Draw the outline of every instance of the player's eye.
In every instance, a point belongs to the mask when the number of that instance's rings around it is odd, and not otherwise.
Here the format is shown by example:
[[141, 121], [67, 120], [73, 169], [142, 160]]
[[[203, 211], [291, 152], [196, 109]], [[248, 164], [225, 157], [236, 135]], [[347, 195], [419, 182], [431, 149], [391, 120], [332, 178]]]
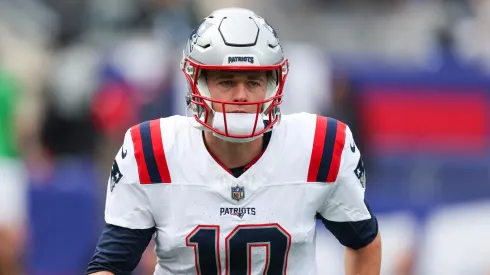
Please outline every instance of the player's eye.
[[253, 81], [249, 81], [249, 85], [252, 87], [259, 87], [261, 84], [259, 82]]
[[233, 81], [229, 80], [224, 80], [226, 81], [221, 81], [219, 84], [222, 86], [227, 87], [231, 87], [233, 85]]

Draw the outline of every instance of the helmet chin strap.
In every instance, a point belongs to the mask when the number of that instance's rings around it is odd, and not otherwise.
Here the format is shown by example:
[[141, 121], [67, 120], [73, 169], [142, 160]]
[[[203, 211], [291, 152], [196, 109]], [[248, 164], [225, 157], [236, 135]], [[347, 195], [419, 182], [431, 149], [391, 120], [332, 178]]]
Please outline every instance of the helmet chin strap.
[[[236, 135], [245, 135], [252, 134], [253, 128], [255, 122], [256, 114], [234, 113], [227, 113], [226, 116], [227, 121], [226, 125], [229, 134]], [[190, 118], [190, 121], [193, 127], [203, 131], [212, 132], [214, 136], [221, 139], [229, 142], [238, 143], [247, 143], [260, 138], [263, 134], [252, 137], [244, 138], [238, 138], [228, 137], [215, 132], [211, 130], [197, 122], [194, 118]], [[225, 132], [225, 126], [224, 117], [223, 113], [219, 112], [213, 111], [213, 120], [212, 127], [220, 131]], [[262, 119], [262, 115], [259, 114], [257, 125], [255, 131], [256, 132], [262, 131], [265, 127], [264, 122]], [[271, 132], [271, 129], [267, 130]]]
[[[251, 135], [254, 130], [254, 126], [255, 124], [255, 132], [261, 132], [265, 127], [261, 114], [257, 119], [257, 114], [253, 113], [226, 113], [226, 124], [224, 114], [220, 112], [214, 112], [213, 121], [213, 128], [225, 133], [225, 129], [232, 135]], [[262, 135], [246, 138], [234, 138], [221, 135], [213, 132], [214, 136], [230, 142], [241, 143], [249, 142], [254, 140], [262, 136]]]
[[260, 135], [249, 138], [237, 138], [227, 137], [219, 134], [215, 132], [213, 132], [213, 134], [214, 136], [219, 138], [228, 142], [237, 143], [245, 143], [253, 141], [263, 136], [264, 135]]

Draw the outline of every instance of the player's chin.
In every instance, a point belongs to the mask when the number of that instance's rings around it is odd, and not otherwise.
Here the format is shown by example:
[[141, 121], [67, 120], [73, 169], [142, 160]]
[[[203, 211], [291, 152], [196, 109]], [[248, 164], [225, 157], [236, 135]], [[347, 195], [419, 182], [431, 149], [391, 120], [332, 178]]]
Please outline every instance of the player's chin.
[[229, 114], [255, 114], [256, 112], [256, 110], [239, 109], [237, 109], [235, 110], [218, 111], [215, 112], [219, 112]]
[[213, 109], [217, 112], [229, 114], [255, 114], [257, 111], [257, 105], [249, 105], [245, 104], [241, 105], [233, 105], [229, 104], [231, 105], [226, 105], [223, 109], [222, 106], [215, 106], [219, 108], [215, 108]]
[[230, 111], [226, 113], [241, 114], [245, 114], [256, 113], [253, 111], [241, 110], [238, 110], [234, 111]]

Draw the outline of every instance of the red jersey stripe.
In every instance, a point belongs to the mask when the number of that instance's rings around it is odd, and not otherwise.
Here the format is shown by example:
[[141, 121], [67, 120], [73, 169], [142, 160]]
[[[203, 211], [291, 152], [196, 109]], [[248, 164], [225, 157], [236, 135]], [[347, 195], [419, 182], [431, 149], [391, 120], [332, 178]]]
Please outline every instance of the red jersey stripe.
[[310, 162], [307, 179], [308, 182], [316, 182], [324, 149], [324, 145], [327, 127], [327, 118], [322, 116], [317, 115], [316, 120], [316, 125], [314, 138], [311, 156]]
[[152, 145], [155, 159], [161, 179], [162, 183], [171, 183], [171, 179], [169, 169], [167, 163], [163, 144], [161, 128], [161, 119], [157, 119], [150, 122], [150, 128]]
[[329, 171], [327, 179], [327, 182], [335, 182], [337, 178], [339, 171], [341, 160], [343, 149], [345, 144], [346, 132], [346, 124], [343, 123], [339, 121], [337, 121], [337, 129], [334, 147], [332, 160]]
[[148, 172], [144, 154], [140, 128], [140, 125], [134, 125], [136, 126], [131, 127], [130, 131], [132, 140], [133, 142], [134, 154], [138, 168], [139, 179], [141, 184], [147, 184], [151, 183], [151, 180]]

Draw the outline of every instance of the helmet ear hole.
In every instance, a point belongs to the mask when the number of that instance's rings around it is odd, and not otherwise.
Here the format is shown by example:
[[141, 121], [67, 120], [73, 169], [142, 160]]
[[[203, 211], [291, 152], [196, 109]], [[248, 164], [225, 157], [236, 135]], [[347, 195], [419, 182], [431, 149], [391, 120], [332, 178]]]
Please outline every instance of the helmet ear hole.
[[271, 71], [267, 71], [267, 79], [269, 80], [271, 79], [275, 81], [275, 85], [279, 85], [279, 79], [278, 74], [279, 74], [278, 70], [275, 70]]
[[203, 79], [206, 83], [207, 84], [208, 77], [209, 73], [208, 70], [201, 70], [200, 73], [201, 75], [199, 77], [203, 76], [202, 77]]

